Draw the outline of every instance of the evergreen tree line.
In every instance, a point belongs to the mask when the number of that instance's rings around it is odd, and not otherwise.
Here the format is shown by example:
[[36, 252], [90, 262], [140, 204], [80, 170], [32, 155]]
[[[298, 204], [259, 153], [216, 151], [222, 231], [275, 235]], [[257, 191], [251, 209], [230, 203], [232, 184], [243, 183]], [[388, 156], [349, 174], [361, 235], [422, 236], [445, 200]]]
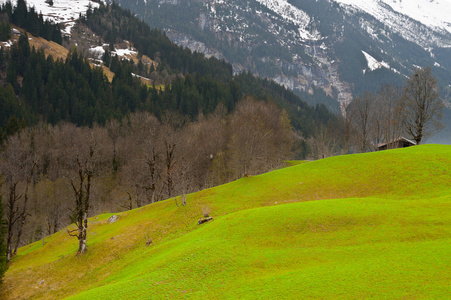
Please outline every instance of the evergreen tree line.
[[[211, 86], [227, 87], [221, 95], [223, 99], [231, 95], [228, 100], [221, 100], [230, 111], [238, 99], [244, 96], [249, 95], [259, 99], [272, 100], [287, 111], [295, 129], [300, 130], [301, 134], [307, 137], [312, 134], [313, 122], [327, 124], [330, 119], [337, 119], [332, 114], [328, 113], [326, 108], [322, 105], [315, 108], [309, 106], [291, 91], [269, 80], [255, 77], [247, 72], [233, 76], [231, 65], [225, 62], [212, 57], [208, 59], [203, 55], [175, 45], [158, 29], [150, 29], [148, 25], [134, 16], [130, 11], [120, 8], [116, 3], [107, 6], [103, 5], [87, 13], [86, 17], [82, 19], [94, 32], [105, 39], [109, 44], [125, 39], [133, 43], [140, 53], [155, 59], [159, 64], [156, 71], [171, 74], [194, 75], [194, 86], [199, 87], [207, 80], [213, 79], [218, 82], [211, 81]], [[205, 98], [200, 102], [205, 102], [206, 107], [214, 108], [215, 104], [207, 99], [217, 92], [209, 93], [202, 86], [197, 92]], [[188, 112], [191, 116], [196, 107], [205, 107], [201, 104], [193, 103], [189, 105], [181, 104], [184, 108], [190, 107]], [[190, 79], [187, 83], [188, 90], [193, 86]], [[172, 99], [172, 107], [174, 108], [175, 99]], [[152, 111], [158, 115], [158, 109]], [[180, 86], [180, 80], [175, 85]], [[207, 108], [204, 113], [211, 111]], [[200, 79], [201, 83], [196, 82]], [[194, 111], [194, 115], [198, 112]]]
[[11, 28], [9, 22], [5, 21], [1, 20], [3, 21], [0, 21], [0, 41], [7, 41], [11, 36]]
[[[55, 60], [50, 56], [46, 57], [43, 50], [30, 48], [27, 37], [24, 33], [8, 52], [0, 48], [0, 68], [6, 73], [5, 83], [0, 89], [0, 128], [1, 136], [12, 134], [25, 124], [35, 125], [39, 119], [54, 125], [63, 120], [68, 121], [80, 126], [91, 126], [95, 123], [103, 124], [111, 118], [120, 119], [126, 115], [138, 111], [148, 111], [160, 118], [166, 110], [175, 111], [195, 119], [198, 113], [209, 114], [221, 103], [231, 113], [237, 102], [246, 95], [267, 101], [272, 101], [287, 111], [295, 129], [303, 136], [310, 136], [315, 123], [327, 123], [329, 119], [336, 118], [322, 106], [313, 108], [304, 103], [290, 91], [268, 80], [256, 78], [249, 73], [239, 74], [226, 81], [216, 79], [208, 73], [197, 72], [192, 74], [175, 73], [170, 67], [168, 72], [159, 65], [158, 69], [163, 73], [172, 73], [170, 82], [163, 88], [143, 85], [133, 74], [138, 66], [126, 60], [121, 61], [116, 57], [110, 57], [110, 68], [116, 74], [110, 84], [100, 68], [92, 68], [82, 54], [73, 49], [65, 60]], [[306, 147], [298, 156], [305, 157]], [[208, 66], [212, 60], [202, 58]]]
[[[48, 20], [44, 20], [43, 16], [41, 12], [37, 13], [34, 7], [28, 8], [25, 0], [17, 0], [17, 4], [13, 7], [12, 3], [8, 1], [1, 6], [0, 10], [0, 14], [3, 14], [7, 16], [6, 24], [10, 22], [15, 25], [24, 29], [35, 36], [39, 36], [50, 41], [53, 41], [59, 44], [62, 44], [62, 36], [61, 31], [58, 24], [56, 24]], [[4, 38], [3, 34], [1, 37]]]
[[208, 75], [223, 82], [227, 82], [232, 79], [233, 71], [231, 65], [225, 62], [212, 57], [208, 59], [202, 54], [198, 53], [192, 53], [189, 49], [178, 46], [170, 41], [163, 32], [157, 29], [150, 29], [148, 25], [138, 19], [129, 11], [121, 9], [117, 4], [105, 5], [101, 4], [100, 7], [89, 11], [81, 20], [94, 32], [109, 44], [113, 44], [125, 40], [132, 42], [134, 46], [141, 54], [146, 55], [164, 65], [166, 69], [172, 69], [176, 72], [181, 72], [184, 74], [192, 73], [190, 74], [198, 73], [201, 75]]
[[197, 83], [193, 86], [194, 77], [188, 75], [187, 79], [179, 78], [172, 86], [168, 86], [163, 90], [158, 90], [153, 87], [148, 87], [132, 76], [132, 69], [128, 61], [120, 62], [116, 57], [112, 57], [112, 68], [116, 75], [110, 84], [100, 68], [91, 68], [88, 60], [75, 50], [71, 51], [65, 60], [53, 60], [52, 56], [45, 57], [43, 50], [30, 49], [27, 36], [22, 34], [18, 43], [12, 46], [10, 51], [0, 50], [0, 60], [2, 64], [2, 69], [6, 70], [6, 85], [0, 88], [0, 126], [7, 129], [8, 134], [15, 133], [16, 122], [8, 122], [12, 120], [25, 120], [27, 124], [36, 124], [39, 119], [54, 125], [62, 120], [68, 121], [76, 124], [90, 126], [94, 123], [105, 124], [106, 120], [113, 118], [120, 119], [126, 114], [139, 110], [144, 110], [156, 113], [159, 118], [164, 110], [174, 110], [184, 114], [195, 116], [199, 112], [207, 113], [213, 111], [220, 101], [231, 109], [241, 95], [228, 91], [234, 89], [225, 84], [221, 84], [207, 76], [196, 77]]

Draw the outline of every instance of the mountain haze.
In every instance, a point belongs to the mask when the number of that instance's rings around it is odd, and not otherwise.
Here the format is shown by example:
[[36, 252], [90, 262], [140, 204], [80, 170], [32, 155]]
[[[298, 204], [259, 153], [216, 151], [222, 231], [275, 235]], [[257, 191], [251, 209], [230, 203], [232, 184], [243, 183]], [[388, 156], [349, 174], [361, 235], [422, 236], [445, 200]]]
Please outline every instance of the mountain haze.
[[[194, 1], [166, 0], [147, 1], [118, 0], [120, 5], [131, 10], [153, 27], [162, 28], [171, 40], [190, 49], [228, 60], [233, 64], [235, 72], [247, 69], [261, 76], [268, 77], [300, 93], [314, 93], [319, 88], [340, 103], [345, 104], [365, 90], [376, 90], [383, 82], [402, 83], [415, 67], [430, 65], [439, 81], [441, 97], [449, 101], [451, 93], [450, 81], [451, 77], [451, 26], [446, 13], [451, 6], [450, 1], [362, 1], [342, 0], [338, 1], [322, 0], [254, 0], [248, 1], [240, 0], [228, 1], [216, 0]], [[326, 96], [316, 101], [326, 102], [330, 107], [336, 107]]]
[[[451, 113], [451, 26], [446, 14], [451, 6], [450, 0], [428, 1], [424, 0], [406, 1], [306, 0], [256, 0], [248, 1], [196, 0], [192, 1], [170, 0], [118, 0], [118, 4], [130, 10], [153, 28], [161, 28], [172, 41], [189, 49], [230, 62], [235, 74], [247, 69], [261, 77], [269, 78], [293, 91], [310, 105], [325, 104], [330, 111], [338, 112], [355, 97], [367, 91], [377, 91], [382, 84], [391, 83], [401, 86], [417, 67], [432, 66], [433, 75], [438, 79], [441, 98], [445, 100], [444, 122], [447, 128], [430, 140], [429, 142], [450, 143]], [[87, 0], [79, 1], [73, 6], [66, 0], [56, 1], [52, 7], [39, 0], [31, 0], [27, 3], [48, 18], [63, 25], [64, 32], [68, 37], [81, 11], [89, 7], [96, 8], [100, 4]], [[102, 47], [102, 44], [92, 44], [93, 51]], [[134, 37], [130, 34], [122, 38], [129, 41]], [[150, 59], [159, 59], [150, 54]]]

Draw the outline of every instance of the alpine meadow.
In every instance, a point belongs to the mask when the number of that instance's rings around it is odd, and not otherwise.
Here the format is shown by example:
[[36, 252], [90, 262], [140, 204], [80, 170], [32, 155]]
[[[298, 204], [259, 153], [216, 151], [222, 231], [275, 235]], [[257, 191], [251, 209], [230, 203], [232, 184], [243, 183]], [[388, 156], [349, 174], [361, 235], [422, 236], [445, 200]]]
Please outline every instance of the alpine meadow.
[[65, 0], [0, 0], [0, 299], [360, 299], [448, 299], [451, 294], [451, 55], [451, 29], [445, 11], [451, 9], [451, 0], [374, 1], [334, 0], [232, 0], [73, 1]]
[[[399, 298], [445, 298], [449, 291], [450, 239], [451, 146], [425, 145], [405, 149], [336, 157], [301, 164], [258, 176], [246, 177], [234, 182], [188, 195], [186, 206], [176, 207], [174, 198], [118, 214], [116, 222], [110, 223], [111, 212], [90, 218], [91, 228], [88, 235], [88, 253], [76, 257], [77, 244], [64, 230], [20, 249], [5, 278], [6, 295], [11, 299], [24, 298], [59, 299], [69, 297], [73, 299], [101, 299], [216, 298], [341, 298], [345, 299], [368, 298], [388, 299]], [[196, 223], [207, 208], [214, 220], [202, 225]]]

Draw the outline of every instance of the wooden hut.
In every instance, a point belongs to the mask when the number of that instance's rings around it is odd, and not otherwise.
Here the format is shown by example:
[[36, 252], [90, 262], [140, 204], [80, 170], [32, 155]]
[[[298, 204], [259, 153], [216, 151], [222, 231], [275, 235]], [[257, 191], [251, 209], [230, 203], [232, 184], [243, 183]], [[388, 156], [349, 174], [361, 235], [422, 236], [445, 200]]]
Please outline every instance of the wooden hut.
[[379, 144], [377, 146], [379, 151], [382, 150], [392, 149], [399, 148], [403, 148], [412, 146], [416, 145], [416, 142], [409, 139], [402, 137], [400, 137], [388, 143], [387, 142]]

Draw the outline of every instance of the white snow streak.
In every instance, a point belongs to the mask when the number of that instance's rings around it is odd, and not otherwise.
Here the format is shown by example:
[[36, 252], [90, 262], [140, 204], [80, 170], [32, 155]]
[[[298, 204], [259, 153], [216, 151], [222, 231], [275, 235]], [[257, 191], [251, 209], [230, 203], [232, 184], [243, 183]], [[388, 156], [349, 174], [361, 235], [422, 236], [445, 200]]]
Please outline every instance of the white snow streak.
[[95, 46], [97, 47], [93, 47], [89, 49], [89, 53], [90, 52], [98, 58], [96, 59], [102, 59], [103, 55], [104, 55], [105, 51], [103, 47], [104, 46]]
[[380, 68], [385, 68], [390, 69], [390, 66], [385, 62], [384, 61], [380, 62], [376, 60], [376, 59], [366, 52], [362, 50], [362, 52], [364, 55], [367, 61], [368, 68], [372, 71], [373, 71]]
[[292, 23], [298, 27], [299, 34], [302, 39], [307, 40], [318, 40], [318, 38], [310, 33], [306, 28], [310, 22], [310, 18], [308, 14], [292, 5], [285, 0], [255, 0], [269, 9], [273, 11], [287, 21]]
[[384, 20], [387, 16], [387, 12], [383, 5], [387, 5], [397, 12], [407, 16], [429, 27], [437, 29], [443, 29], [451, 33], [451, 0], [373, 0], [333, 0], [336, 2], [356, 7], [374, 16], [379, 20]]

